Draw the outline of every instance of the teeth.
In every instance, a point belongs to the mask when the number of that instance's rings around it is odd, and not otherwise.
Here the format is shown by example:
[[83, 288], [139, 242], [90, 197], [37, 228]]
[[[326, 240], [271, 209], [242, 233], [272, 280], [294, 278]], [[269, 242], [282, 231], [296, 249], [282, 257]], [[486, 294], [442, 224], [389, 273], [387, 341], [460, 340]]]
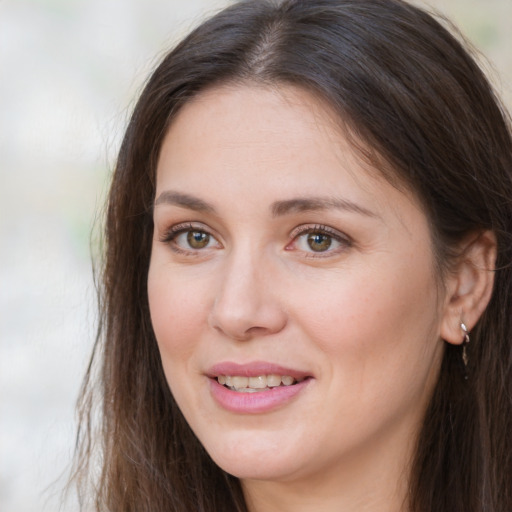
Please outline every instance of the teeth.
[[256, 389], [262, 389], [266, 387], [267, 387], [267, 380], [266, 376], [262, 375], [264, 376], [251, 377], [249, 378], [248, 387]]
[[217, 378], [219, 384], [229, 387], [230, 389], [242, 392], [256, 392], [262, 390], [267, 390], [282, 385], [289, 386], [305, 379], [301, 378], [297, 379], [291, 376], [283, 376], [272, 374], [252, 377], [219, 375]]
[[294, 380], [294, 378], [290, 376], [283, 376], [281, 379], [283, 384], [286, 386], [293, 384]]
[[237, 389], [245, 388], [248, 387], [249, 379], [248, 377], [238, 376], [233, 376], [232, 379], [232, 386]]
[[267, 386], [270, 387], [276, 387], [280, 385], [281, 383], [281, 376], [273, 374], [267, 376]]

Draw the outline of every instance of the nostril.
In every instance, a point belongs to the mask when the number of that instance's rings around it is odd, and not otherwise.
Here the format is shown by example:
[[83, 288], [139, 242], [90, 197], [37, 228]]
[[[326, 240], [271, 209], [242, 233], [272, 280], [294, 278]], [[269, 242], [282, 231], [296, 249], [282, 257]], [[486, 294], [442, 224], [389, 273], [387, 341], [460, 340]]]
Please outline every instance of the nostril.
[[254, 252], [237, 250], [233, 252], [233, 256], [225, 261], [226, 266], [223, 271], [219, 272], [215, 299], [211, 307], [209, 318], [209, 325], [217, 331], [230, 338], [237, 341], [244, 341], [278, 332], [286, 325], [287, 319], [284, 308], [275, 291], [275, 287], [269, 286], [269, 280], [275, 282], [278, 276], [262, 262], [258, 264], [254, 260]]
[[236, 341], [248, 341], [254, 338], [261, 337], [279, 332], [283, 329], [286, 324], [286, 317], [283, 312], [278, 310], [265, 312], [264, 310], [256, 311], [244, 315], [236, 314], [235, 312], [221, 313], [217, 310], [212, 312], [209, 322], [210, 326], [216, 331]]

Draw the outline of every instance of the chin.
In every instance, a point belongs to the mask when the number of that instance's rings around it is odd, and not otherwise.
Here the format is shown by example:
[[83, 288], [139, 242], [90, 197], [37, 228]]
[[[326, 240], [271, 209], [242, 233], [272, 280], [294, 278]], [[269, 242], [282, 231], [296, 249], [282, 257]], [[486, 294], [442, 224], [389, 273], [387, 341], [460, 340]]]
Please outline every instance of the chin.
[[247, 459], [243, 457], [236, 460], [229, 459], [224, 458], [220, 460], [214, 460], [218, 466], [226, 472], [242, 480], [282, 481], [292, 479], [297, 472], [297, 468], [291, 463], [287, 461], [279, 460], [281, 458], [274, 456], [270, 458], [262, 457], [254, 459]]
[[295, 443], [288, 443], [280, 436], [276, 439], [275, 432], [270, 434], [275, 438], [269, 439], [266, 434], [252, 432], [245, 435], [232, 435], [222, 443], [217, 440], [210, 444], [206, 439], [203, 445], [216, 464], [226, 472], [240, 479], [271, 480], [285, 480], [291, 477], [307, 465], [304, 454]]

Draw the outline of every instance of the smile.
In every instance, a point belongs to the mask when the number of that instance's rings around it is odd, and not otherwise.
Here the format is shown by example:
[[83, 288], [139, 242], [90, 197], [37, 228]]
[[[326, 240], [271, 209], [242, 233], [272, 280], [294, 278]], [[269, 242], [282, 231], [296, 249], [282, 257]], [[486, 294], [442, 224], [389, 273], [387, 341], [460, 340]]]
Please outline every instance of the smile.
[[251, 377], [236, 375], [219, 375], [217, 378], [218, 383], [233, 391], [245, 393], [251, 393], [267, 391], [273, 388], [284, 386], [290, 386], [295, 384], [304, 380], [304, 378], [297, 378], [287, 375], [268, 374]]
[[211, 395], [215, 402], [223, 409], [235, 414], [255, 414], [270, 413], [296, 401], [301, 396], [306, 396], [307, 390], [315, 379], [311, 373], [262, 361], [254, 361], [246, 364], [239, 364], [232, 362], [223, 362], [211, 367], [207, 373]]

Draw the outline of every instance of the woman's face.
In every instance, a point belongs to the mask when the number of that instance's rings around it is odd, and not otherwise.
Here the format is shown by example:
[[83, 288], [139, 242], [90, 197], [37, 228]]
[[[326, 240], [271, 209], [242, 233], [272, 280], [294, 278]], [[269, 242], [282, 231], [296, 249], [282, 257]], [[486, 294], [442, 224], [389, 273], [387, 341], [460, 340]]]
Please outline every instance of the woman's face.
[[435, 271], [428, 222], [417, 200], [365, 169], [334, 122], [326, 107], [309, 93], [292, 87], [224, 86], [207, 91], [183, 107], [165, 137], [158, 165], [154, 220], [155, 228], [148, 282], [151, 317], [169, 387], [189, 424], [217, 465], [240, 478], [285, 481], [324, 476], [369, 462], [378, 453], [397, 459], [413, 441], [438, 374], [443, 348], [439, 335], [445, 301]]

